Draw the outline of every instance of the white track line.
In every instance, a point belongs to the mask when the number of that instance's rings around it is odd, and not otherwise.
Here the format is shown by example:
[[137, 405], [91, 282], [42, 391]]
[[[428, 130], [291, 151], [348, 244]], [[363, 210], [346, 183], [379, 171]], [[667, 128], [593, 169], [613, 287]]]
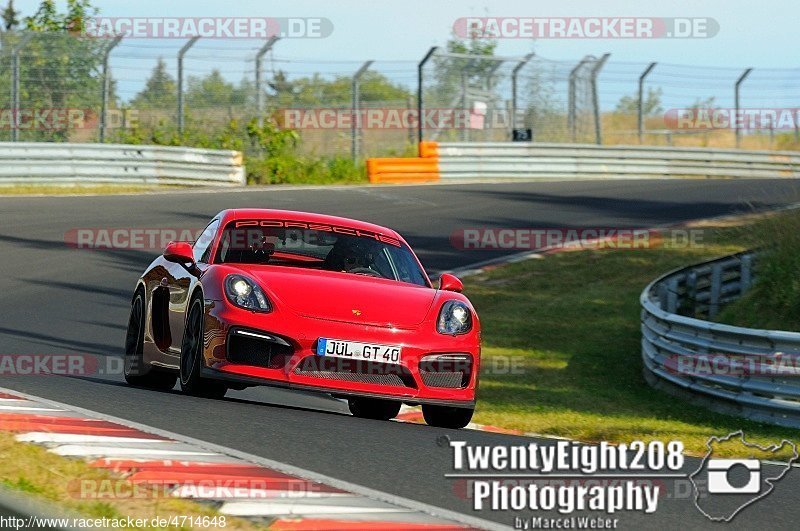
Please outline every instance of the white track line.
[[66, 411], [65, 409], [45, 408], [32, 406], [22, 405], [17, 406], [5, 405], [0, 405], [0, 411], [32, 411], [53, 412]]
[[92, 446], [73, 444], [65, 444], [48, 450], [58, 455], [76, 457], [140, 457], [145, 456], [160, 459], [185, 460], [194, 457], [211, 457], [216, 456], [219, 454], [187, 450], [185, 451], [154, 449], [156, 448], [134, 448], [123, 446], [119, 447], [111, 446]]
[[30, 432], [17, 435], [15, 438], [21, 442], [28, 442], [38, 444], [51, 443], [70, 444], [96, 444], [100, 443], [125, 444], [158, 444], [171, 443], [171, 441], [160, 439], [125, 437], [105, 436], [81, 434], [44, 432]]

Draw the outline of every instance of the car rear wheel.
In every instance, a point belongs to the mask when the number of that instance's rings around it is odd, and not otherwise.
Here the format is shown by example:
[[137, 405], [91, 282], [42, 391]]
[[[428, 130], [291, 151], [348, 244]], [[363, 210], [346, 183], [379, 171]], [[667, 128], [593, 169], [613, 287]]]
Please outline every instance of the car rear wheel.
[[470, 408], [460, 408], [445, 406], [430, 405], [422, 404], [423, 417], [427, 424], [431, 426], [452, 429], [461, 429], [468, 425], [474, 413], [474, 409]]
[[180, 382], [182, 391], [187, 394], [209, 398], [222, 398], [228, 390], [227, 386], [221, 382], [200, 377], [204, 363], [203, 356], [203, 321], [204, 315], [202, 298], [197, 296], [192, 299], [182, 341], [180, 360]]
[[173, 388], [177, 380], [177, 375], [145, 365], [143, 358], [143, 349], [145, 322], [144, 311], [144, 291], [138, 290], [133, 300], [126, 334], [124, 368], [124, 377], [129, 384], [134, 386], [160, 390], [169, 390]]
[[364, 398], [350, 398], [348, 401], [350, 412], [357, 417], [378, 420], [390, 420], [398, 415], [401, 407], [401, 403], [393, 401], [387, 400]]

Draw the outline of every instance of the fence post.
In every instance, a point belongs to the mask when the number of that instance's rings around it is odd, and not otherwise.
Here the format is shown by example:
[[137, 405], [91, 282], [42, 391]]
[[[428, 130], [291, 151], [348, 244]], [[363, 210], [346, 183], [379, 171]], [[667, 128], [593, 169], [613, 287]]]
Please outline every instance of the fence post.
[[101, 107], [101, 112], [99, 128], [99, 142], [104, 144], [107, 125], [108, 102], [110, 94], [111, 80], [109, 74], [109, 61], [112, 50], [119, 44], [123, 37], [118, 35], [111, 42], [104, 52], [102, 71], [103, 81]]
[[[418, 80], [417, 103], [417, 129], [418, 146], [423, 140], [423, 75], [424, 67], [428, 60], [438, 51], [439, 47], [433, 46], [423, 58], [418, 65]], [[421, 149], [419, 154], [421, 157]]]
[[[408, 141], [409, 145], [413, 145], [415, 140], [415, 132], [413, 122], [410, 118], [408, 121]], [[407, 107], [408, 117], [412, 116], [413, 110], [415, 107], [414, 100], [412, 96], [407, 96]]]
[[33, 36], [31, 33], [27, 33], [22, 36], [19, 42], [14, 45], [11, 50], [12, 62], [11, 104], [12, 105], [13, 121], [11, 128], [11, 142], [18, 142], [19, 128], [20, 92], [20, 68], [19, 53], [25, 46]]
[[643, 139], [644, 124], [643, 121], [643, 100], [644, 96], [643, 91], [645, 78], [648, 76], [657, 64], [658, 63], [652, 61], [640, 76], [638, 82], [637, 118], [638, 142], [642, 145]]
[[263, 127], [264, 97], [262, 83], [262, 61], [264, 56], [280, 38], [276, 36], [272, 36], [259, 50], [255, 58], [255, 80], [256, 100], [257, 118], [259, 127]]
[[593, 105], [593, 110], [595, 126], [595, 140], [597, 145], [602, 145], [602, 128], [599, 104], [599, 99], [597, 87], [597, 77], [600, 71], [610, 56], [610, 54], [606, 52], [594, 65], [591, 72], [591, 86]]
[[179, 51], [177, 60], [178, 62], [178, 85], [177, 89], [178, 93], [178, 131], [179, 135], [182, 135], [184, 131], [184, 93], [183, 89], [184, 79], [184, 75], [183, 60], [185, 55], [192, 46], [199, 40], [200, 36], [195, 36], [188, 41]]
[[359, 108], [360, 104], [360, 77], [364, 74], [374, 61], [370, 60], [364, 63], [356, 72], [353, 76], [351, 85], [352, 105], [351, 130], [351, 157], [355, 163], [358, 159], [360, 148], [360, 134], [361, 124]]
[[752, 68], [747, 68], [736, 81], [735, 86], [735, 113], [734, 118], [735, 138], [736, 148], [740, 147], [740, 140], [741, 134], [739, 121], [740, 105], [740, 86], [753, 70]]
[[568, 122], [568, 128], [570, 132], [572, 143], [576, 142], [576, 83], [575, 79], [579, 70], [590, 60], [590, 56], [585, 56], [571, 71], [568, 80], [568, 114], [567, 118]]
[[520, 61], [517, 64], [512, 71], [512, 93], [511, 112], [510, 127], [512, 134], [514, 129], [516, 128], [516, 115], [518, 104], [518, 93], [517, 78], [519, 71], [536, 55], [533, 53], [529, 53]]

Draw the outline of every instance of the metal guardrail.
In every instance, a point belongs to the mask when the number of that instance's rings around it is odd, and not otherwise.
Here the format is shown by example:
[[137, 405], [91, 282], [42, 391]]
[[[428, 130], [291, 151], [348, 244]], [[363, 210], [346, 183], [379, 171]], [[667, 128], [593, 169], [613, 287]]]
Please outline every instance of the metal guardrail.
[[701, 177], [773, 178], [778, 177], [800, 177], [800, 153], [781, 151], [746, 151], [742, 150], [680, 147], [610, 146], [579, 144], [508, 143], [437, 143], [439, 179], [572, 177], [581, 178]]
[[742, 328], [703, 320], [714, 317], [724, 304], [741, 296], [752, 284], [755, 253], [746, 252], [673, 271], [659, 278], [646, 287], [640, 298], [641, 308], [642, 352], [645, 379], [653, 386], [690, 399], [712, 409], [767, 423], [800, 428], [800, 333]]
[[169, 184], [203, 186], [238, 186], [246, 184], [241, 152], [233, 151], [157, 146], [105, 144], [35, 143], [0, 143], [0, 185], [40, 184], [63, 185], [88, 184], [133, 184], [156, 185]]

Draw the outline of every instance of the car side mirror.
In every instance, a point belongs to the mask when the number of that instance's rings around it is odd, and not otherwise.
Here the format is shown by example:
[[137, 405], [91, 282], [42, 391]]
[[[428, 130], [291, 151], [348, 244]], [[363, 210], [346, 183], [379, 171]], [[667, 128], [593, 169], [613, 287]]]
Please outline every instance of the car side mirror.
[[187, 264], [195, 265], [193, 250], [190, 244], [186, 242], [175, 242], [173, 241], [168, 244], [163, 253], [164, 258], [169, 261], [181, 264]]
[[463, 284], [460, 279], [451, 274], [445, 273], [440, 276], [440, 290], [444, 290], [449, 291], [460, 293], [463, 291]]

